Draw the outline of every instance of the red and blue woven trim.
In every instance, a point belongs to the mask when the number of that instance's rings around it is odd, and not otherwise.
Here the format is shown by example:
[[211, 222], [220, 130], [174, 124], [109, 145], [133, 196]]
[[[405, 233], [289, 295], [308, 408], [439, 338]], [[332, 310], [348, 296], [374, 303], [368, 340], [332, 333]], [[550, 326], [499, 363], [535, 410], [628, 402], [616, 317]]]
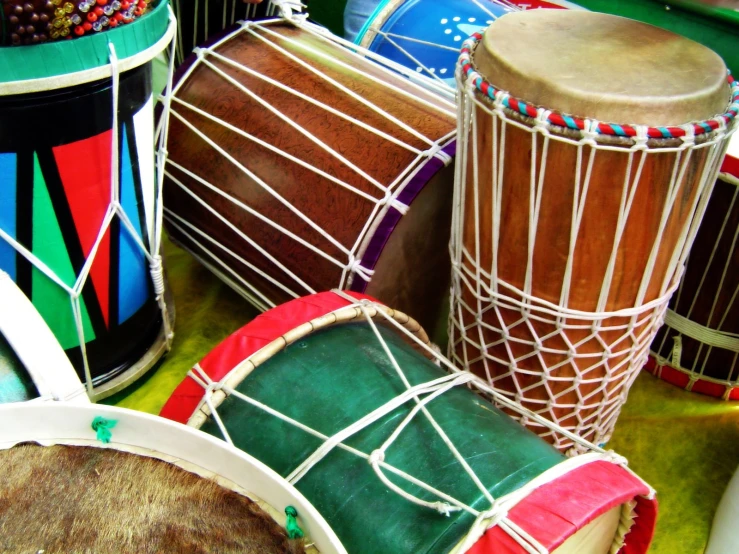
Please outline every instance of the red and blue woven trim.
[[[476, 72], [471, 63], [471, 54], [477, 46], [482, 37], [481, 33], [473, 33], [462, 45], [458, 65], [466, 78], [471, 79], [477, 89], [485, 95], [496, 101], [496, 95], [502, 95], [501, 103], [504, 107], [528, 117], [537, 118], [539, 112], [537, 107], [509, 95], [504, 91], [497, 89]], [[691, 123], [681, 126], [659, 127], [647, 127], [647, 138], [658, 139], [680, 138], [687, 136], [691, 126], [695, 136], [707, 134], [719, 129], [722, 121], [728, 128], [739, 115], [739, 83], [729, 72], [727, 80], [731, 88], [731, 102], [726, 112], [709, 120]], [[545, 120], [549, 123], [556, 126], [579, 131], [586, 131], [586, 120], [556, 112], [550, 112]], [[637, 127], [632, 125], [622, 125], [598, 122], [595, 130], [599, 134], [608, 136], [625, 137], [637, 137]]]

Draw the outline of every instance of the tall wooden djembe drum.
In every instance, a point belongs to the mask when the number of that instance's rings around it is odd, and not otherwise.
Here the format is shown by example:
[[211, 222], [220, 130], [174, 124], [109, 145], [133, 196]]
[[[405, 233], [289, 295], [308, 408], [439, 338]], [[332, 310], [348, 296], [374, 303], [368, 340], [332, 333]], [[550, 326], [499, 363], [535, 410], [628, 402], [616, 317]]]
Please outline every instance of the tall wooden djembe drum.
[[[693, 42], [663, 30], [623, 18], [587, 12], [540, 10], [505, 15], [465, 43], [456, 73], [460, 94], [458, 157], [452, 242], [453, 284], [449, 350], [453, 358], [526, 407], [597, 444], [608, 441], [631, 384], [647, 358], [649, 345], [662, 321], [702, 215], [737, 114], [739, 90], [717, 54]], [[525, 420], [564, 451], [573, 445]]]

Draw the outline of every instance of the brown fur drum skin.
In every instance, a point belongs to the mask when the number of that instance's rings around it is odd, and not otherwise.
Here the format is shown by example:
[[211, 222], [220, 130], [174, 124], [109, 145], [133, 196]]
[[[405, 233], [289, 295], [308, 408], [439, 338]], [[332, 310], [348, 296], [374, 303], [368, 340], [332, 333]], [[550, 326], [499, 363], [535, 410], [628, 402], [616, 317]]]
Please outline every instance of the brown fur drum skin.
[[285, 530], [250, 499], [163, 461], [113, 450], [88, 447], [58, 446], [44, 447], [33, 444], [25, 444], [0, 452], [3, 484], [0, 488], [0, 552], [57, 554], [150, 553], [202, 554], [211, 553], [267, 554], [276, 553], [298, 554], [304, 552], [302, 542], [288, 539]]

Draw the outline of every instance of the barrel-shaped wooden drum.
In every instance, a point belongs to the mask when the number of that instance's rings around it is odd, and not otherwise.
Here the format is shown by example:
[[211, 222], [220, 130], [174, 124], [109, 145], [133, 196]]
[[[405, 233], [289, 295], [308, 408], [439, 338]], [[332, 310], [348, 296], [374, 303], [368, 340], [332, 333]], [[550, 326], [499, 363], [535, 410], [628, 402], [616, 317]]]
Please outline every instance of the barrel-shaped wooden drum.
[[453, 105], [341, 46], [329, 32], [294, 16], [294, 22], [274, 20], [262, 23], [245, 23], [184, 63], [172, 95], [164, 213], [171, 238], [188, 249], [262, 310], [293, 297], [334, 287], [369, 292], [389, 302], [393, 301], [416, 317], [432, 325], [438, 317], [447, 282], [443, 275], [448, 265], [447, 247], [453, 186], [452, 158], [455, 132]]
[[152, 88], [152, 59], [167, 48], [174, 36], [175, 24], [166, 2], [151, 2], [151, 10], [123, 26], [69, 40], [3, 48], [0, 63], [0, 267], [18, 284], [44, 318], [69, 357], [92, 397], [101, 398], [116, 392], [150, 369], [169, 347], [173, 314], [166, 300], [162, 262], [159, 255], [161, 234], [161, 184], [155, 166], [155, 99]]
[[318, 512], [297, 490], [262, 463], [223, 442], [189, 428], [155, 416], [129, 410], [98, 405], [52, 402], [41, 404], [26, 403], [0, 406], [0, 420], [13, 423], [0, 428], [0, 466], [3, 470], [3, 485], [0, 495], [3, 552], [134, 552], [143, 554], [191, 552], [229, 554], [346, 554], [343, 546]]
[[659, 331], [652, 345], [652, 354], [645, 367], [648, 371], [665, 380], [688, 390], [729, 400], [739, 400], [739, 243], [739, 136], [735, 133], [731, 139], [728, 152], [707, 204], [706, 212], [697, 234], [678, 289], [671, 299], [665, 318], [665, 324]]
[[[272, 309], [229, 337], [196, 366], [166, 404], [161, 414], [224, 438], [288, 478], [324, 516], [349, 552], [415, 553], [586, 552], [596, 554], [611, 552], [646, 553], [653, 529], [656, 506], [649, 487], [622, 466], [620, 460], [594, 447], [588, 453], [571, 460], [470, 390], [467, 385], [493, 390], [473, 374], [457, 370], [430, 347], [425, 333], [415, 321], [364, 296], [335, 291], [308, 296]], [[540, 418], [554, 433], [559, 429]]]
[[[630, 385], [646, 358], [687, 254], [707, 199], [706, 188], [715, 178], [736, 113], [738, 91], [720, 58], [704, 47], [660, 29], [619, 17], [574, 10], [536, 10], [505, 15], [465, 44], [457, 69], [463, 93], [459, 111], [462, 156], [459, 160], [452, 242], [453, 286], [450, 351], [455, 360], [531, 410], [598, 444], [608, 441]], [[572, 447], [539, 428], [562, 449]]]

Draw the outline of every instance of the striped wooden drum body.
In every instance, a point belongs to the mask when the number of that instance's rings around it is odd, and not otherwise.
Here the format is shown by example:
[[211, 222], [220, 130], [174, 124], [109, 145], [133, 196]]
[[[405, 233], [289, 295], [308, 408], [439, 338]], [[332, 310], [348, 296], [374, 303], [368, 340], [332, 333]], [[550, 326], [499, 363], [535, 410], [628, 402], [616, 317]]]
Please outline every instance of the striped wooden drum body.
[[672, 298], [663, 325], [652, 344], [652, 355], [646, 365], [647, 370], [661, 378], [686, 389], [725, 399], [739, 400], [739, 274], [739, 142], [735, 133], [712, 192], [679, 286]]
[[371, 292], [383, 299], [395, 300], [402, 308], [430, 325], [437, 321], [447, 281], [442, 275], [448, 266], [447, 244], [451, 209], [455, 123], [451, 104], [345, 49], [328, 32], [300, 19], [248, 24], [225, 35], [183, 65], [171, 99], [172, 114], [168, 150], [165, 215], [170, 235], [262, 310], [299, 295], [335, 287]]
[[[739, 87], [727, 84], [726, 69], [718, 56], [699, 45], [665, 31], [621, 18], [575, 10], [537, 10], [507, 14], [464, 47], [459, 70], [466, 87], [459, 110], [465, 150], [457, 182], [452, 244], [454, 273], [450, 350], [456, 361], [530, 409], [599, 444], [608, 441], [631, 383], [644, 362], [691, 243], [706, 200], [705, 187], [714, 180], [736, 112]], [[631, 47], [638, 39], [650, 53], [643, 57]], [[668, 128], [673, 121], [706, 121]], [[634, 125], [598, 123], [619, 120], [631, 121]], [[566, 441], [556, 443], [563, 450], [573, 445]]]
[[411, 318], [355, 293], [336, 292], [316, 294], [286, 303], [262, 315], [224, 341], [193, 369], [164, 407], [162, 415], [223, 437], [288, 478], [323, 514], [349, 552], [437, 553], [610, 552], [646, 552], [654, 525], [655, 504], [646, 485], [599, 449], [570, 460], [471, 391], [466, 385], [489, 387], [469, 373], [456, 370], [430, 347], [424, 331]]
[[[346, 554], [340, 542], [313, 506], [292, 486], [254, 458], [204, 434], [155, 416], [111, 406], [56, 403], [0, 405], [0, 420], [14, 423], [0, 428], [0, 460], [4, 482], [0, 497], [3, 510], [1, 543], [5, 552], [136, 552], [141, 554], [198, 552], [204, 554]], [[297, 515], [297, 522], [305, 540], [289, 540], [286, 530], [286, 511]], [[288, 520], [287, 527], [299, 535]]]
[[0, 268], [8, 273], [34, 304], [49, 325], [93, 397], [102, 398], [120, 389], [151, 367], [163, 355], [170, 340], [171, 315], [166, 308], [159, 246], [162, 218], [157, 212], [160, 186], [155, 175], [155, 136], [151, 60], [168, 45], [174, 33], [174, 22], [169, 20], [168, 5], [163, 1], [151, 12], [120, 28], [59, 43], [7, 48], [2, 61], [13, 64], [0, 78], [0, 246]]

